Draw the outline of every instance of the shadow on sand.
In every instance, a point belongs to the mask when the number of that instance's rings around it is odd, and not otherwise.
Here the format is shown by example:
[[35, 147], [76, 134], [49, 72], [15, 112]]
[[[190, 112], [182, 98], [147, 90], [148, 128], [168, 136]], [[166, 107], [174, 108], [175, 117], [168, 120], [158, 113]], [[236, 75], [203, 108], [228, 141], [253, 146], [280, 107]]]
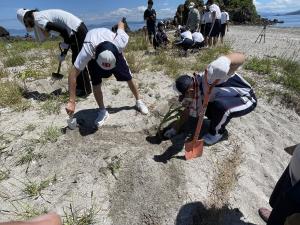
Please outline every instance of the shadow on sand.
[[[180, 133], [170, 140], [172, 143], [172, 145], [166, 149], [166, 151], [160, 155], [156, 155], [153, 157], [154, 161], [159, 162], [166, 163], [173, 158], [179, 159], [181, 160], [185, 160], [185, 156], [175, 156], [180, 152], [181, 152], [184, 147], [184, 145], [185, 141], [192, 137], [194, 133], [197, 121], [197, 119], [195, 118], [190, 117], [188, 121]], [[154, 144], [160, 144], [167, 139], [157, 134], [154, 136], [148, 136], [146, 139], [149, 143]], [[208, 120], [204, 120], [203, 127], [199, 136], [200, 137], [201, 137], [207, 132], [208, 132], [209, 125], [209, 121]], [[171, 124], [170, 126], [166, 127], [162, 132], [163, 133], [170, 128]]]
[[200, 202], [192, 202], [182, 206], [176, 218], [175, 225], [256, 225], [254, 224], [245, 222], [241, 219], [245, 216], [243, 216], [239, 209], [231, 209], [227, 206], [223, 206], [223, 207], [219, 209], [215, 208], [207, 208]]

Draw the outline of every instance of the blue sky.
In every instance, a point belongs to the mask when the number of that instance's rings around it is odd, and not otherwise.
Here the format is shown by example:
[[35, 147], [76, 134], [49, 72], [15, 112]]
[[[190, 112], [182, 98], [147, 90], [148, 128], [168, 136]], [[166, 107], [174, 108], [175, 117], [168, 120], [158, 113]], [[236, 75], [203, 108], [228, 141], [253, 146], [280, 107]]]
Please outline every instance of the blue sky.
[[[81, 18], [88, 24], [98, 24], [107, 21], [116, 21], [124, 16], [128, 18], [128, 20], [135, 21], [141, 21], [143, 12], [146, 6], [147, 0], [72, 0], [2, 0], [0, 3], [1, 14], [0, 12], [0, 25], [10, 29], [21, 29], [22, 25], [16, 20], [16, 10], [19, 8], [37, 8], [41, 10], [43, 9], [58, 8], [68, 11]], [[271, 12], [291, 11], [300, 9], [300, 0], [254, 0], [257, 7], [258, 11]], [[157, 11], [158, 17], [162, 18], [174, 16], [177, 5], [185, 1], [183, 0], [154, 0], [154, 7]]]

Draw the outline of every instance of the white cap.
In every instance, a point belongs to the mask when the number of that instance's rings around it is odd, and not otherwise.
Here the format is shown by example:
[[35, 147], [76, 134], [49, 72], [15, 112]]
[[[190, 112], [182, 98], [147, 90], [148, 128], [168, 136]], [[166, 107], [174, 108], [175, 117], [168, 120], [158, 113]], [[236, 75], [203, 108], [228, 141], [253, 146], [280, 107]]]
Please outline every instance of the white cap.
[[192, 1], [189, 5], [189, 7], [190, 9], [195, 7], [195, 3], [193, 2]]
[[229, 77], [228, 73], [229, 73], [231, 63], [230, 59], [224, 56], [221, 56], [210, 64], [209, 65], [207, 69], [208, 71], [208, 83], [211, 84], [216, 80], [219, 79], [223, 81], [223, 82], [227, 80]]
[[[18, 9], [17, 12], [17, 18], [25, 27], [24, 21], [24, 17], [26, 13], [26, 12], [30, 11], [29, 9], [25, 9], [21, 8], [22, 9]], [[29, 32], [33, 31], [32, 28], [27, 28], [26, 26], [26, 30]]]
[[300, 145], [299, 143], [294, 151], [293, 155], [291, 159], [290, 166], [290, 174], [293, 186], [294, 185], [300, 180]]
[[116, 58], [112, 52], [108, 50], [104, 50], [106, 51], [101, 52], [98, 56], [97, 60], [96, 60], [98, 64], [102, 69], [106, 70], [110, 70], [114, 68], [115, 68], [116, 64]]

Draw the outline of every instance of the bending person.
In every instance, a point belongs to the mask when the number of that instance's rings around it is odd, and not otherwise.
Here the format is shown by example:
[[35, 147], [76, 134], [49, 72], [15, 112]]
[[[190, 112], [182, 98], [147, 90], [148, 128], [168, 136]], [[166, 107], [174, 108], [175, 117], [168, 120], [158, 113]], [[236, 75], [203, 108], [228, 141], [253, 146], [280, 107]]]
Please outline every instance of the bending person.
[[[248, 82], [247, 82], [239, 75], [235, 71], [244, 63], [245, 59], [244, 55], [239, 53], [234, 53], [220, 57], [209, 65], [204, 73], [196, 75], [193, 77], [186, 75], [179, 77], [176, 81], [176, 88], [180, 95], [179, 100], [185, 107], [185, 109], [175, 126], [165, 132], [164, 137], [171, 138], [179, 132], [182, 126], [186, 123], [189, 116], [198, 118], [202, 105], [204, 94], [210, 85], [217, 81], [217, 84], [212, 91], [206, 113], [207, 118], [210, 120], [210, 125], [209, 132], [203, 136], [204, 141], [207, 145], [211, 145], [215, 144], [224, 138], [227, 133], [226, 127], [232, 118], [244, 116], [254, 110], [257, 104], [256, 97], [252, 88]], [[197, 89], [194, 91], [196, 83]]]
[[[34, 31], [36, 39], [39, 41], [44, 41], [48, 37], [50, 32], [58, 32], [64, 40], [64, 42], [60, 44], [60, 46], [64, 53], [59, 55], [59, 60], [60, 62], [64, 60], [69, 49], [71, 48], [72, 52], [72, 64], [74, 63], [83, 45], [84, 40], [88, 31], [85, 25], [82, 20], [68, 12], [61, 10], [57, 9], [53, 9], [38, 11], [38, 10], [19, 9], [17, 12], [17, 17], [20, 22], [25, 26], [28, 32]], [[80, 74], [77, 79], [76, 92], [77, 96], [85, 96], [91, 93], [91, 87], [88, 74], [85, 68]]]
[[124, 26], [124, 22], [119, 22], [117, 33], [115, 33], [108, 29], [104, 28], [99, 28], [89, 31], [85, 39], [84, 44], [69, 74], [69, 89], [70, 95], [66, 110], [69, 115], [73, 114], [75, 110], [75, 96], [76, 78], [84, 68], [88, 65], [88, 69], [90, 74], [93, 87], [93, 92], [99, 107], [98, 116], [95, 123], [98, 127], [102, 126], [109, 115], [104, 104], [102, 91], [101, 87], [102, 79], [110, 77], [113, 73], [118, 81], [126, 81], [136, 100], [136, 106], [139, 111], [144, 114], [148, 114], [148, 109], [140, 98], [137, 88], [132, 79], [132, 75], [125, 58], [122, 53], [128, 43], [129, 37], [125, 32]]

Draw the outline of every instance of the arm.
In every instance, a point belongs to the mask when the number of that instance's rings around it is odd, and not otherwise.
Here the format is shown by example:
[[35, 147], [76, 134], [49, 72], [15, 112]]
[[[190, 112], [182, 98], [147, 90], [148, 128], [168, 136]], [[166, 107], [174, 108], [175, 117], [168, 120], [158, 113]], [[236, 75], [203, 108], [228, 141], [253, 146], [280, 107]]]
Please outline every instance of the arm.
[[69, 34], [67, 30], [68, 29], [66, 29], [59, 24], [50, 22], [49, 21], [46, 25], [46, 30], [49, 31], [55, 31], [59, 33], [60, 33], [60, 34], [63, 38], [65, 43], [70, 44], [70, 39]]
[[233, 74], [243, 63], [244, 65], [244, 63], [246, 59], [245, 55], [241, 53], [232, 53], [225, 56], [230, 59], [231, 63], [230, 65], [230, 69], [228, 74]]
[[74, 114], [75, 110], [76, 91], [76, 87], [77, 81], [76, 83], [77, 78], [80, 73], [80, 69], [79, 71], [75, 66], [73, 66], [69, 73], [68, 81], [69, 85], [69, 100], [66, 109], [67, 113], [70, 115]]

